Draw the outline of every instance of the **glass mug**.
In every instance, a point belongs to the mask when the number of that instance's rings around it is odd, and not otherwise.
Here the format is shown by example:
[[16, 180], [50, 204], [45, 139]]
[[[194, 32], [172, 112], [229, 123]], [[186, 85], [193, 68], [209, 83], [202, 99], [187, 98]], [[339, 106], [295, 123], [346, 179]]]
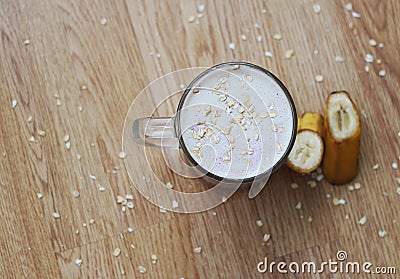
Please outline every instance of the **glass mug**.
[[209, 68], [196, 77], [185, 90], [179, 102], [176, 114], [171, 117], [147, 117], [133, 120], [133, 136], [136, 143], [163, 148], [164, 157], [170, 167], [175, 169], [180, 174], [187, 177], [201, 177], [212, 183], [237, 184], [245, 185], [252, 184], [249, 197], [253, 197], [259, 193], [268, 179], [270, 174], [276, 170], [284, 163], [294, 144], [297, 130], [297, 116], [295, 106], [290, 93], [278, 78], [262, 67], [246, 62], [227, 62]]

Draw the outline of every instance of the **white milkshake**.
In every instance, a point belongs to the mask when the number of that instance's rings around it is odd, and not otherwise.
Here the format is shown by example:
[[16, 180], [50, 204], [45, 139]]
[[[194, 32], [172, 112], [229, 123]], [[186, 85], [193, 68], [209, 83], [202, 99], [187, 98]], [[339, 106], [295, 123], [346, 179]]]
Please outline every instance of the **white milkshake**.
[[270, 170], [286, 156], [293, 143], [297, 118], [291, 98], [271, 75], [259, 67], [245, 63], [231, 63], [218, 66], [207, 71], [190, 85], [187, 94], [181, 101], [177, 122], [181, 135], [181, 143], [196, 164], [209, 173], [220, 178], [237, 179], [246, 179], [255, 177]]

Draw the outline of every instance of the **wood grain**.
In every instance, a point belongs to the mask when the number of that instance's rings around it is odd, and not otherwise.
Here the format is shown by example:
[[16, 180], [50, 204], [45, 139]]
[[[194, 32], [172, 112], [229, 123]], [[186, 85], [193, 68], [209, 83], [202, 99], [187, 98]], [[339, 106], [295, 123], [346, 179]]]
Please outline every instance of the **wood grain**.
[[[2, 225], [0, 231], [0, 271], [5, 278], [145, 278], [279, 278], [278, 274], [259, 274], [257, 265], [265, 256], [276, 261], [324, 261], [335, 258], [338, 250], [346, 251], [351, 261], [368, 261], [377, 266], [395, 266], [400, 273], [399, 213], [400, 209], [396, 178], [400, 173], [391, 167], [392, 162], [400, 163], [400, 138], [396, 135], [400, 130], [400, 56], [399, 1], [353, 1], [353, 10], [361, 14], [359, 20], [344, 8], [347, 1], [320, 0], [321, 11], [318, 15], [313, 9], [314, 1], [185, 1], [80, 1], [18, 0], [1, 2], [0, 11], [0, 93], [0, 212]], [[320, 182], [315, 189], [308, 186], [309, 176], [300, 176], [283, 167], [272, 176], [263, 192], [250, 201], [245, 190], [239, 191], [227, 202], [210, 211], [189, 215], [159, 212], [159, 208], [145, 200], [131, 183], [119, 155], [125, 116], [132, 101], [150, 82], [172, 71], [197, 66], [209, 67], [224, 61], [250, 61], [271, 70], [282, 80], [292, 94], [299, 114], [310, 110], [322, 112], [328, 92], [344, 89], [351, 93], [362, 114], [362, 144], [359, 175], [353, 182], [361, 182], [361, 190], [354, 191]], [[153, 152], [154, 170], [164, 182], [172, 181], [176, 188], [197, 191], [208, 187], [200, 180], [188, 180], [173, 174], [161, 160], [160, 153]], [[132, 193], [136, 208], [123, 213], [115, 197]], [[354, 278], [348, 274], [325, 273], [312, 275], [290, 274], [289, 278]], [[177, 98], [167, 102], [157, 113], [170, 115], [176, 107]], [[368, 64], [369, 72], [365, 71], [367, 52], [374, 56], [376, 62]], [[346, 199], [346, 205], [333, 206], [333, 197]], [[295, 50], [291, 60], [283, 57], [287, 49]], [[64, 135], [70, 135], [71, 149], [66, 149]], [[197, 17], [199, 4], [206, 5], [202, 17]], [[367, 223], [362, 227], [357, 220], [367, 215]], [[271, 233], [271, 239], [265, 244], [262, 239], [265, 233]], [[316, 83], [315, 75], [324, 75], [323, 83]], [[139, 274], [139, 264], [147, 268], [147, 274]], [[384, 229], [389, 234], [382, 239], [377, 233]], [[370, 38], [384, 46], [369, 46]], [[151, 262], [152, 253], [159, 257], [156, 265]], [[121, 248], [121, 256], [112, 255], [115, 248]], [[335, 63], [335, 56], [343, 56], [343, 63]], [[295, 181], [301, 187], [294, 190], [289, 187]], [[272, 38], [277, 32], [282, 35], [281, 41]], [[202, 247], [200, 255], [193, 252], [195, 247]], [[272, 51], [272, 59], [265, 56], [264, 51]], [[45, 130], [46, 137], [39, 136], [37, 130]], [[265, 223], [261, 228], [255, 224], [259, 219]], [[358, 278], [371, 278], [370, 274], [360, 274]], [[75, 259], [82, 259], [82, 267], [75, 264]], [[55, 211], [61, 214], [59, 219], [52, 218]], [[13, 109], [11, 103], [15, 99], [19, 104]], [[188, 22], [189, 16], [196, 16], [193, 23]], [[128, 226], [134, 228], [134, 233], [127, 233]], [[382, 70], [386, 71], [384, 78], [377, 74]], [[229, 43], [235, 43], [235, 50], [229, 48]], [[27, 140], [32, 136], [36, 137], [34, 143]], [[375, 164], [379, 164], [378, 170], [371, 170]], [[191, 80], [180, 81], [186, 86]], [[300, 201], [302, 209], [295, 209]]]

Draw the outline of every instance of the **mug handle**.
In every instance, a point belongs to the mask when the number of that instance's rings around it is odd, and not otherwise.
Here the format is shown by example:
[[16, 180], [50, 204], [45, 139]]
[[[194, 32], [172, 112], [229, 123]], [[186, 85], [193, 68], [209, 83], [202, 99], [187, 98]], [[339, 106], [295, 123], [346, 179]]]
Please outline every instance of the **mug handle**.
[[137, 143], [148, 146], [152, 146], [166, 148], [180, 148], [179, 141], [175, 133], [174, 122], [174, 118], [168, 117], [147, 117], [134, 120], [132, 128], [133, 136]]

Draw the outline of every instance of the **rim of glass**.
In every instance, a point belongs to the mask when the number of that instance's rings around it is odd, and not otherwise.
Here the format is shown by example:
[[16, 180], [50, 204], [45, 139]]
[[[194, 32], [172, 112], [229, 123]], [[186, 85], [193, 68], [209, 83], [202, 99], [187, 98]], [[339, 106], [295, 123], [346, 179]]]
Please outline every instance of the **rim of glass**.
[[[242, 61], [238, 62], [226, 62], [218, 64], [207, 69], [194, 78], [186, 88], [181, 98], [177, 108], [177, 112], [174, 123], [175, 131], [179, 141], [179, 144], [185, 155], [192, 164], [196, 166], [206, 175], [218, 181], [233, 182], [242, 181], [242, 183], [250, 182], [257, 178], [273, 173], [283, 165], [293, 147], [296, 138], [298, 122], [296, 109], [291, 95], [285, 86], [274, 74], [262, 67], [252, 63]], [[277, 163], [273, 165], [272, 171], [268, 170], [255, 176], [241, 179], [235, 179], [222, 177], [208, 171], [198, 164], [196, 160], [192, 156], [187, 148], [181, 135], [180, 116], [180, 112], [188, 95], [197, 81], [210, 72], [217, 69], [228, 65], [242, 65], [254, 68], [263, 72], [275, 81], [283, 91], [289, 103], [291, 109], [293, 121], [293, 128], [289, 144], [285, 152]]]

